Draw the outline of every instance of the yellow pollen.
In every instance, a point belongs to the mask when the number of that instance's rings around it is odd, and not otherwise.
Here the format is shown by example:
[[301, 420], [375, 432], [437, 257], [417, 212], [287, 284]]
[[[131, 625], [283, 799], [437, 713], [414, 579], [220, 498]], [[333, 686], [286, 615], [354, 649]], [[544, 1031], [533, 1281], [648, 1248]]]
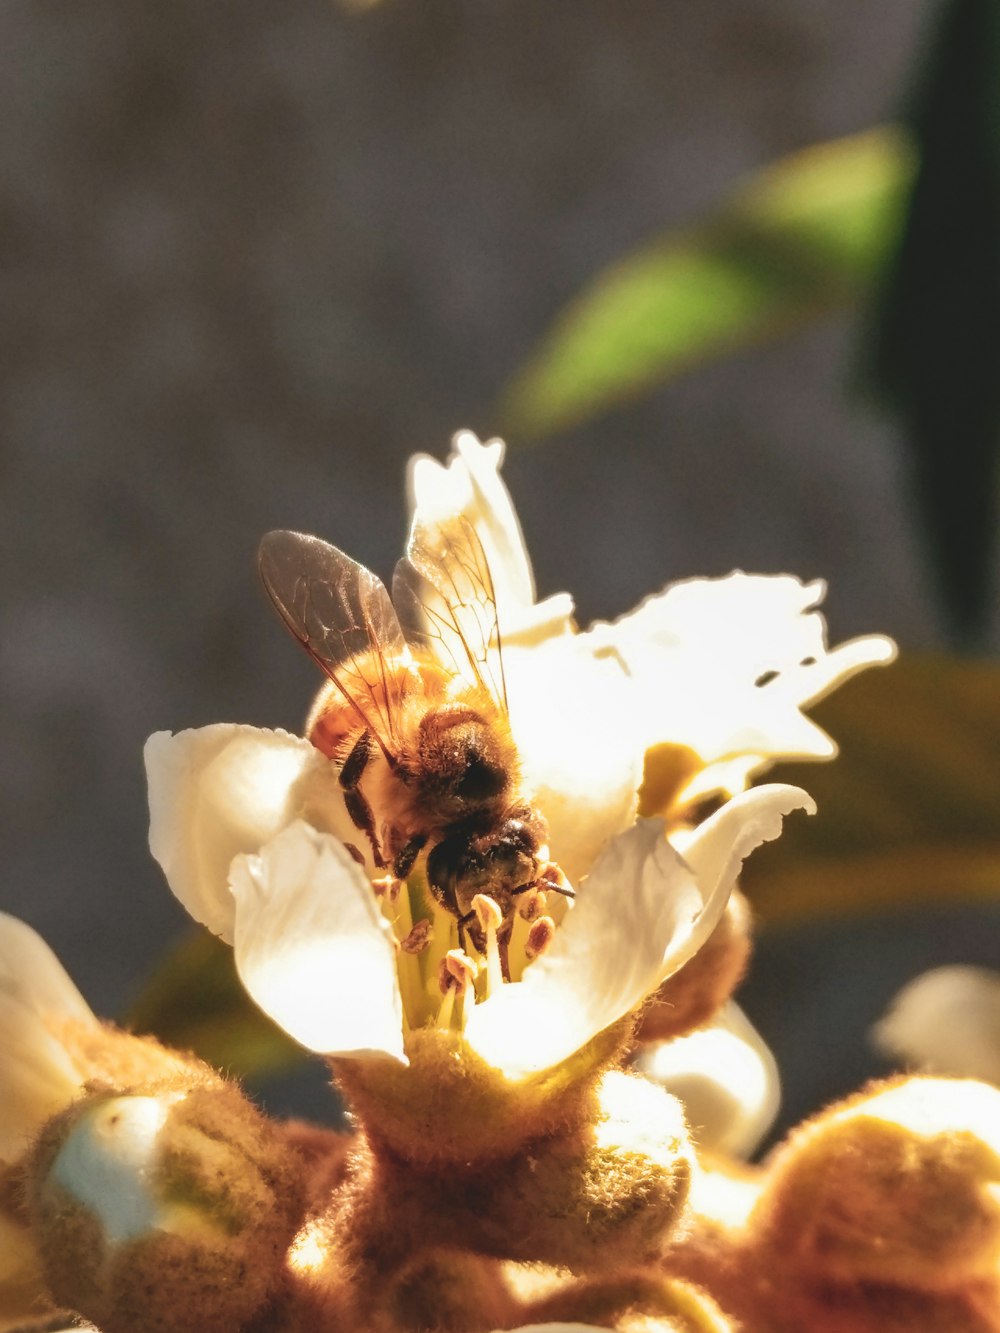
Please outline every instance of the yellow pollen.
[[429, 945], [433, 936], [433, 925], [429, 920], [420, 919], [413, 926], [406, 936], [399, 942], [399, 946], [403, 952], [411, 954], [418, 954], [424, 951]]

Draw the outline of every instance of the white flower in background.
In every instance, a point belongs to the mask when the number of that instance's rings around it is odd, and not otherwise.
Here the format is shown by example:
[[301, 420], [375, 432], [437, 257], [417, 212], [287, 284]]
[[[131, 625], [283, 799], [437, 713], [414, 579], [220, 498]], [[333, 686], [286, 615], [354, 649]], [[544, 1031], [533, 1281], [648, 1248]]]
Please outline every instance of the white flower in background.
[[885, 1017], [877, 1024], [872, 1034], [881, 1052], [927, 1072], [976, 1078], [1000, 1085], [1000, 974], [985, 968], [955, 964], [928, 971], [908, 983], [895, 997]]
[[780, 1106], [780, 1078], [774, 1055], [737, 1005], [730, 1000], [710, 1023], [688, 1034], [641, 1048], [635, 1067], [648, 1078], [666, 1088], [682, 1102], [693, 1140], [699, 1147], [741, 1158], [751, 1156], [773, 1125]]
[[[64, 1109], [80, 1093], [85, 1072], [59, 1034], [71, 1026], [97, 1027], [97, 1020], [50, 948], [28, 925], [6, 914], [0, 914], [0, 1169], [20, 1161], [49, 1117]], [[6, 1315], [23, 1314], [25, 1319], [44, 1306], [36, 1245], [20, 1217], [5, 1212], [0, 1201], [0, 1312]]]
[[48, 945], [26, 923], [0, 912], [0, 1048], [3, 1070], [0, 1082], [0, 1164], [16, 1162], [30, 1146], [47, 1119], [67, 1106], [80, 1091], [86, 1073], [59, 1034], [68, 1025], [99, 1026], [96, 1018]]
[[[556, 901], [543, 954], [533, 962], [528, 923], [517, 918], [510, 947], [512, 985], [501, 984], [495, 948], [479, 963], [455, 951], [454, 919], [433, 907], [430, 927], [420, 898], [381, 883], [344, 805], [336, 768], [307, 741], [284, 733], [231, 724], [151, 737], [146, 749], [151, 815], [150, 844], [175, 893], [191, 914], [233, 945], [243, 982], [259, 1004], [308, 1047], [330, 1053], [404, 1058], [405, 1028], [430, 1022], [463, 1027], [468, 1041], [492, 1063], [515, 1075], [556, 1063], [637, 1004], [694, 953], [717, 922], [743, 857], [760, 841], [777, 835], [781, 814], [812, 805], [796, 788], [766, 787], [742, 794], [749, 778], [779, 757], [830, 757], [836, 747], [800, 710], [854, 672], [894, 655], [890, 641], [872, 636], [827, 652], [816, 606], [823, 585], [741, 575], [677, 584], [618, 622], [578, 633], [567, 593], [536, 602], [531, 568], [510, 498], [499, 476], [504, 446], [462, 433], [446, 466], [422, 456], [410, 464], [413, 522], [425, 528], [460, 513], [474, 526], [490, 565], [502, 641], [510, 719], [526, 792], [548, 822], [550, 855], [581, 892], [571, 912]], [[645, 750], [661, 741], [685, 746], [698, 757], [683, 799], [716, 791], [735, 798], [685, 840], [682, 856], [666, 842], [664, 821], [635, 821]], [[345, 842], [366, 856], [361, 865], [344, 850]]]

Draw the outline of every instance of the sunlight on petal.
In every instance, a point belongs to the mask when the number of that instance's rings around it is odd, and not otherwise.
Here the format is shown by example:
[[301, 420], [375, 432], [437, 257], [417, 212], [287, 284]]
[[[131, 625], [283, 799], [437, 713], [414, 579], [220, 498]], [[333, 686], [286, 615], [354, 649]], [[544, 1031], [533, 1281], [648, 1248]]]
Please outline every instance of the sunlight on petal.
[[502, 440], [494, 439], [482, 444], [471, 431], [461, 431], [453, 437], [451, 453], [445, 465], [426, 455], [417, 455], [409, 461], [408, 490], [413, 523], [430, 523], [462, 513], [473, 525], [486, 553], [494, 585], [501, 635], [505, 642], [534, 642], [569, 631], [574, 603], [568, 594], [559, 594], [536, 605], [533, 573], [520, 526], [508, 492], [498, 473], [506, 451]]
[[0, 1160], [12, 1160], [23, 1154], [48, 1117], [63, 1109], [79, 1091], [85, 1075], [52, 1030], [64, 1021], [96, 1026], [97, 1020], [49, 946], [25, 922], [0, 913], [0, 1074]]
[[310, 743], [283, 731], [271, 731], [248, 726], [223, 724], [177, 733], [160, 732], [150, 736], [145, 748], [150, 810], [150, 849], [165, 873], [170, 888], [193, 917], [231, 944], [233, 936], [233, 903], [227, 885], [230, 864], [237, 854], [254, 852], [294, 819], [304, 799], [304, 787], [330, 765]]
[[[578, 881], [589, 871], [602, 845], [632, 824], [636, 810], [636, 794], [642, 775], [643, 746], [631, 721], [628, 693], [629, 683], [618, 660], [597, 658], [581, 647], [577, 636], [564, 636], [532, 649], [511, 648], [504, 655], [511, 726], [518, 748], [525, 786], [547, 818], [551, 854], [572, 881]], [[602, 714], [614, 719], [614, 727], [583, 726], [580, 719], [592, 717], [595, 700], [600, 700]]]
[[403, 1063], [402, 1010], [391, 929], [379, 913], [369, 881], [339, 841], [297, 821], [267, 844], [258, 855], [240, 856], [233, 865], [231, 884], [235, 902], [235, 961], [243, 984], [260, 1007], [302, 1045], [317, 1052], [350, 1056], [388, 1056]]
[[[805, 584], [790, 575], [762, 576], [737, 572], [720, 579], [692, 579], [673, 585], [612, 625], [596, 625], [587, 635], [598, 646], [618, 652], [635, 681], [636, 707], [646, 716], [648, 746], [664, 739], [691, 747], [708, 764], [751, 756], [743, 781], [777, 757], [827, 759], [837, 752], [832, 738], [800, 711], [864, 668], [894, 659], [896, 646], [884, 636], [867, 636], [827, 650], [825, 621], [815, 609], [826, 591], [822, 581]], [[713, 789], [696, 776], [682, 798], [688, 801]], [[739, 771], [730, 767], [725, 777], [730, 791]], [[722, 780], [714, 789], [728, 789]]]
[[81, 1089], [84, 1074], [64, 1047], [52, 1034], [38, 1015], [0, 992], [0, 1161], [12, 1161], [24, 1152], [47, 1119], [63, 1109]]
[[780, 1083], [776, 1061], [768, 1047], [734, 1002], [729, 1002], [710, 1024], [690, 1034], [642, 1048], [636, 1067], [648, 1078], [663, 1086], [684, 1104], [686, 1117], [698, 1146], [744, 1158], [754, 1151], [773, 1123], [780, 1105]]
[[758, 844], [779, 835], [783, 816], [794, 809], [815, 809], [810, 797], [798, 788], [776, 785], [754, 790], [732, 800], [693, 834], [683, 860], [666, 839], [663, 819], [642, 819], [607, 845], [578, 893], [576, 902], [546, 953], [528, 969], [520, 984], [508, 986], [471, 1011], [465, 1037], [484, 1059], [515, 1077], [544, 1069], [559, 1062], [630, 1010], [697, 952], [713, 930], [725, 908], [743, 860]]
[[6, 913], [0, 913], [0, 995], [17, 1001], [36, 1014], [97, 1023], [92, 1011], [52, 950], [39, 934], [24, 922]]

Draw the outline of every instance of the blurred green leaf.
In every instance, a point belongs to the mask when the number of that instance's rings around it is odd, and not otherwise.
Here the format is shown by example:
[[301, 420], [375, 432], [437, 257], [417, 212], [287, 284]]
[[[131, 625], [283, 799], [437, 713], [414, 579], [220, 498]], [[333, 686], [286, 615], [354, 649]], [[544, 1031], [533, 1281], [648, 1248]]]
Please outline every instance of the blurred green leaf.
[[203, 929], [186, 937], [161, 963], [126, 1019], [131, 1030], [152, 1034], [173, 1047], [191, 1051], [215, 1067], [236, 1077], [278, 1073], [304, 1061], [307, 1055], [249, 1000], [236, 973], [232, 949]]
[[816, 720], [840, 742], [841, 754], [833, 764], [780, 765], [774, 779], [800, 784], [816, 798], [819, 813], [811, 819], [789, 818], [780, 840], [748, 862], [747, 886], [764, 921], [782, 921], [953, 900], [1000, 897], [1000, 669], [993, 664], [934, 658], [907, 658], [886, 669], [861, 676], [811, 711]]
[[891, 249], [913, 167], [907, 139], [894, 128], [883, 128], [800, 151], [770, 167], [734, 193], [719, 211], [691, 228], [667, 234], [629, 256], [597, 279], [567, 310], [508, 389], [500, 408], [506, 429], [513, 436], [539, 436], [578, 423], [695, 366], [773, 336], [853, 300], [871, 284]]
[[909, 120], [921, 163], [908, 202], [905, 230], [882, 304], [874, 358], [875, 383], [902, 419], [913, 459], [915, 485], [949, 622], [961, 641], [974, 643], [990, 608], [1000, 455], [1000, 6], [995, 0], [951, 0], [942, 7], [940, 29], [931, 48]]

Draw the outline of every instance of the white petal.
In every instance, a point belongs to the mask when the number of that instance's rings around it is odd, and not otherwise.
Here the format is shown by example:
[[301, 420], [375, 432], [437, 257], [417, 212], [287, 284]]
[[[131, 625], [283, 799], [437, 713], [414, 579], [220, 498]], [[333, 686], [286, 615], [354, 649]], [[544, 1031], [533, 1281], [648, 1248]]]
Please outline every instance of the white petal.
[[897, 994], [887, 1015], [876, 1025], [873, 1035], [880, 1050], [891, 1056], [934, 1073], [976, 1078], [1000, 1084], [1000, 974], [978, 967], [957, 965], [938, 968], [918, 976]]
[[298, 820], [268, 843], [259, 855], [239, 856], [232, 867], [231, 886], [235, 901], [235, 960], [242, 982], [256, 1003], [295, 1039], [316, 1052], [352, 1056], [388, 1056], [404, 1063], [401, 1001], [391, 929], [379, 913], [370, 883], [340, 841]]
[[[708, 903], [717, 903], [722, 896], [721, 914], [744, 861], [757, 846], [779, 837], [784, 817], [797, 809], [813, 815], [816, 810], [815, 801], [802, 789], [785, 784], [770, 784], [751, 789], [733, 798], [694, 831], [685, 842], [683, 856], [696, 876]], [[690, 957], [691, 953], [674, 964], [674, 970]]]
[[594, 645], [618, 652], [635, 680], [636, 706], [647, 718], [646, 745], [665, 740], [690, 746], [707, 764], [752, 755], [745, 777], [777, 758], [829, 758], [837, 752], [832, 739], [800, 711], [863, 668], [893, 660], [896, 646], [882, 636], [859, 638], [830, 651], [826, 648], [824, 618], [814, 609], [826, 590], [821, 581], [805, 584], [791, 576], [751, 576], [736, 572], [724, 578], [691, 580], [671, 586], [613, 625], [598, 625], [590, 632]]
[[47, 1119], [61, 1110], [77, 1095], [85, 1075], [64, 1047], [49, 1030], [41, 1018], [0, 993], [0, 1158], [0, 1162], [15, 1160], [26, 1150]]
[[658, 982], [663, 956], [682, 921], [693, 921], [703, 902], [693, 877], [666, 839], [663, 819], [645, 819], [611, 841], [600, 856], [548, 951], [527, 970], [521, 983], [505, 985], [467, 1017], [466, 1039], [487, 1061], [514, 1077], [538, 1071], [560, 1062], [641, 1001]]
[[706, 1026], [690, 1034], [642, 1048], [636, 1067], [649, 1079], [663, 1086], [683, 1103], [688, 1123], [698, 1146], [744, 1158], [754, 1151], [773, 1123], [780, 1105], [780, 1080], [773, 1054], [736, 1004], [729, 1002], [718, 1017]]
[[150, 810], [150, 847], [173, 892], [194, 918], [231, 943], [233, 927], [233, 902], [227, 886], [229, 867], [236, 854], [254, 852], [301, 813], [310, 781], [320, 781], [330, 763], [310, 743], [287, 733], [227, 724], [176, 733], [160, 732], [150, 737], [145, 748]]
[[[643, 745], [631, 723], [630, 684], [617, 659], [596, 657], [581, 645], [579, 636], [562, 636], [530, 649], [508, 648], [504, 657], [511, 728], [518, 750], [525, 787], [548, 822], [551, 854], [574, 883], [588, 873], [602, 845], [633, 823], [642, 769]], [[597, 711], [615, 723], [603, 728], [590, 723]]]
[[536, 605], [533, 574], [520, 526], [508, 492], [498, 474], [504, 457], [504, 443], [497, 439], [482, 444], [471, 431], [460, 432], [453, 437], [451, 455], [444, 466], [425, 454], [411, 458], [408, 473], [408, 488], [413, 522], [430, 524], [462, 514], [471, 522], [483, 546], [493, 581], [501, 633], [505, 641], [531, 642], [569, 630], [574, 606], [568, 594], [561, 594]]
[[6, 913], [0, 913], [0, 994], [16, 1002], [36, 1014], [96, 1023], [92, 1011], [48, 944], [27, 924]]
[[467, 1020], [466, 1039], [488, 1061], [514, 1077], [544, 1069], [561, 1061], [639, 1003], [695, 954], [711, 933], [724, 910], [744, 858], [760, 843], [778, 835], [782, 816], [795, 809], [815, 809], [809, 796], [797, 788], [777, 785], [756, 789], [734, 799], [694, 832], [683, 860], [666, 839], [663, 819], [643, 819], [608, 844], [580, 889], [575, 904], [546, 953], [527, 970], [521, 983], [507, 986], [473, 1009]]
[[84, 1074], [49, 1026], [64, 1020], [96, 1025], [96, 1019], [48, 945], [26, 924], [6, 914], [0, 914], [0, 1160], [11, 1161], [22, 1155], [47, 1119], [65, 1107], [80, 1090]]

